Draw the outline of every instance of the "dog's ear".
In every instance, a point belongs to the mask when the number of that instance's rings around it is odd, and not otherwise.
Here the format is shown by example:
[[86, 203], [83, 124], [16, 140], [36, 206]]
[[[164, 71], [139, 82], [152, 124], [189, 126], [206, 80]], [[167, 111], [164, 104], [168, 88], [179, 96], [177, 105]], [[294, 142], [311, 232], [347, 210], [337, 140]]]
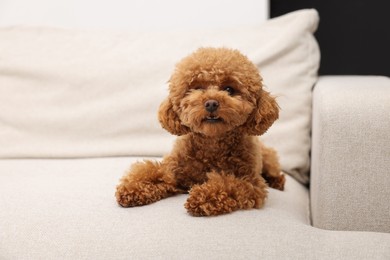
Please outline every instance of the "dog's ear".
[[181, 121], [177, 113], [173, 110], [173, 105], [169, 97], [168, 97], [161, 103], [158, 114], [158, 118], [162, 127], [168, 131], [172, 134], [180, 136], [185, 134], [189, 132], [189, 128], [181, 124]]
[[257, 99], [256, 106], [254, 110], [250, 116], [249, 116], [247, 121], [244, 125], [246, 132], [250, 135], [263, 135], [278, 117], [279, 115], [279, 108], [274, 97], [271, 96], [269, 92], [262, 90], [260, 95]]

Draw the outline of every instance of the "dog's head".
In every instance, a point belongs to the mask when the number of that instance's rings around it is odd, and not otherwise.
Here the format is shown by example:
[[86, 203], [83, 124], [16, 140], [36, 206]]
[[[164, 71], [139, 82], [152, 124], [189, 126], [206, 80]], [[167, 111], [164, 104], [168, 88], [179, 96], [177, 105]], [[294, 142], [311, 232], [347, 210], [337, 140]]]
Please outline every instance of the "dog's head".
[[262, 79], [255, 65], [237, 50], [222, 48], [201, 48], [179, 62], [169, 82], [169, 97], [160, 105], [159, 116], [159, 121], [164, 128], [175, 135], [183, 135], [190, 132], [194, 132], [209, 136], [219, 136], [229, 131], [236, 130], [252, 135], [262, 135], [278, 117], [278, 106], [274, 98], [262, 88]]

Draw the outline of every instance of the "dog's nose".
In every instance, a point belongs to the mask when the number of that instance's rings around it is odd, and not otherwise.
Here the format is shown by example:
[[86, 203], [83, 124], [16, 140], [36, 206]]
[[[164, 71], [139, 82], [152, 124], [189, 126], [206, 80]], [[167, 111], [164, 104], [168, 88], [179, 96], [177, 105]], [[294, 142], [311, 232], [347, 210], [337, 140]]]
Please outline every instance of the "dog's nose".
[[219, 106], [219, 105], [218, 101], [214, 100], [207, 100], [204, 104], [205, 109], [209, 112], [211, 113], [215, 111], [216, 111]]

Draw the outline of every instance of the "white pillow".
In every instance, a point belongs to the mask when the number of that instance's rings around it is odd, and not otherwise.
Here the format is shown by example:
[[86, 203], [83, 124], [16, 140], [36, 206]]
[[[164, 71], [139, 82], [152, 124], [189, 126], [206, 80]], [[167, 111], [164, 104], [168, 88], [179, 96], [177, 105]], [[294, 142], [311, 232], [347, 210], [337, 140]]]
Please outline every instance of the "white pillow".
[[302, 182], [308, 181], [310, 139], [311, 89], [317, 79], [317, 71], [319, 64], [319, 50], [312, 33], [317, 29], [318, 15], [315, 10], [301, 10], [269, 21], [261, 26], [253, 28], [242, 28], [220, 31], [193, 31], [181, 33], [89, 31], [53, 28], [9, 27], [0, 29], [0, 158], [43, 157], [81, 157], [104, 156], [160, 156], [170, 151], [175, 137], [164, 131], [159, 124], [156, 116], [159, 105], [167, 94], [167, 82], [176, 62], [201, 46], [222, 46], [239, 49], [258, 66], [268, 89], [276, 96], [281, 109], [280, 118], [263, 137], [265, 142], [279, 151], [283, 170], [292, 175]]

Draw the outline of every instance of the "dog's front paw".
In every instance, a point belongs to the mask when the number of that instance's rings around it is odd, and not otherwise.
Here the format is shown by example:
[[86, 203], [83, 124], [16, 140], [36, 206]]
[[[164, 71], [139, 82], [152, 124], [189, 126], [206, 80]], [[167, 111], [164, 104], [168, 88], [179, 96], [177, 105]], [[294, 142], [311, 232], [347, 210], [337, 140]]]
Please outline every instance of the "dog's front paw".
[[149, 183], [144, 183], [140, 182], [142, 183], [138, 183], [131, 185], [127, 185], [123, 184], [123, 183], [117, 186], [117, 189], [115, 194], [118, 204], [124, 207], [130, 207], [146, 205], [152, 203], [161, 199], [167, 196], [163, 187], [159, 187], [162, 185], [156, 185]]
[[115, 195], [117, 201], [120, 206], [125, 207], [132, 207], [142, 205], [139, 194], [139, 191], [136, 191], [136, 190], [129, 187], [125, 187], [127, 186], [123, 184], [121, 184], [117, 186], [117, 187]]
[[190, 214], [194, 216], [210, 216], [223, 214], [231, 212], [238, 209], [238, 203], [232, 198], [228, 196], [227, 192], [222, 190], [208, 189], [208, 187], [204, 185], [197, 185], [190, 190], [189, 197], [184, 205], [188, 212]]

